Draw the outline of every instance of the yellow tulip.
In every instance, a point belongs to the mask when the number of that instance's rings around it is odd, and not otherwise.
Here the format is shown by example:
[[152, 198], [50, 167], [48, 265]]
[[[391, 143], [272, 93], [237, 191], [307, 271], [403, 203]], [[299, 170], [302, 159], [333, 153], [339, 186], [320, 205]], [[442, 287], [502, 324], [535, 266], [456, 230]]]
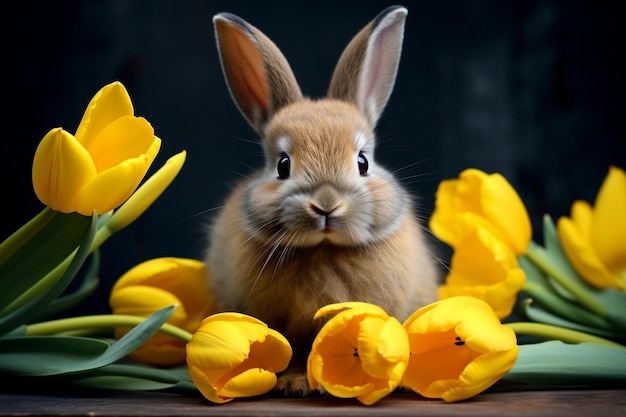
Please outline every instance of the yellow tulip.
[[164, 165], [160, 168], [141, 185], [119, 209], [115, 211], [107, 225], [111, 230], [118, 231], [130, 224], [146, 211], [149, 206], [156, 200], [171, 183], [179, 173], [186, 159], [186, 151], [182, 151], [167, 160]]
[[66, 213], [76, 212], [90, 217], [94, 210], [99, 214], [113, 210], [124, 202], [135, 190], [144, 177], [160, 148], [161, 140], [154, 135], [154, 130], [144, 118], [135, 117], [130, 98], [124, 86], [117, 81], [102, 88], [91, 100], [74, 136], [61, 128], [54, 128], [42, 139], [35, 153], [32, 169], [32, 179], [35, 193], [42, 202], [54, 210]]
[[504, 177], [497, 173], [489, 175], [482, 171], [475, 169], [467, 169], [462, 172], [458, 179], [445, 180], [440, 183], [436, 195], [435, 209], [429, 224], [430, 228], [436, 236], [444, 242], [455, 248], [464, 235], [477, 226], [485, 227], [510, 247], [516, 255], [525, 254], [531, 238], [531, 224], [526, 208], [516, 191]]
[[477, 395], [495, 383], [512, 368], [517, 358], [518, 352], [515, 333], [503, 325], [487, 303], [476, 298], [464, 296], [458, 296], [439, 301], [419, 309], [405, 321], [404, 326], [408, 332], [411, 354], [408, 366], [402, 384], [425, 397], [438, 398], [451, 402], [470, 398]]
[[520, 268], [516, 257], [508, 246], [484, 228], [478, 227], [460, 240], [452, 256], [450, 271], [446, 278], [444, 285], [439, 287], [439, 298], [442, 299], [460, 295], [465, 295], [478, 298], [488, 303], [501, 320], [510, 315], [517, 300], [518, 293], [523, 287], [525, 283], [525, 272]]
[[379, 307], [368, 303], [349, 302], [328, 305], [320, 309], [315, 315], [315, 319], [330, 314], [336, 314], [326, 322], [315, 339], [308, 359], [307, 372], [309, 384], [313, 390], [321, 386], [329, 393], [340, 398], [355, 398], [365, 405], [373, 404], [394, 390], [400, 383], [409, 359], [409, 346], [406, 332], [400, 323]]
[[[197, 330], [202, 320], [213, 312], [212, 300], [207, 282], [207, 268], [204, 263], [193, 259], [167, 257], [151, 259], [135, 266], [120, 277], [111, 290], [109, 304], [114, 314], [147, 317], [160, 309], [175, 303], [178, 307], [167, 322], [191, 333]], [[150, 364], [169, 366], [185, 363], [185, 343], [178, 339], [158, 332], [130, 355], [133, 359]], [[116, 327], [115, 334], [117, 338], [122, 337], [129, 329]]]
[[223, 403], [239, 397], [248, 397], [260, 395], [273, 389], [277, 380], [276, 373], [286, 369], [292, 356], [292, 351], [288, 341], [279, 333], [258, 319], [239, 313], [218, 313], [206, 318], [187, 345], [187, 365], [192, 381], [206, 399], [216, 403]]
[[561, 217], [556, 224], [560, 241], [565, 252], [571, 263], [581, 276], [591, 284], [599, 288], [611, 288], [626, 289], [626, 171], [612, 165], [599, 190], [593, 207], [588, 203], [580, 200], [573, 203], [571, 210], [571, 218]]

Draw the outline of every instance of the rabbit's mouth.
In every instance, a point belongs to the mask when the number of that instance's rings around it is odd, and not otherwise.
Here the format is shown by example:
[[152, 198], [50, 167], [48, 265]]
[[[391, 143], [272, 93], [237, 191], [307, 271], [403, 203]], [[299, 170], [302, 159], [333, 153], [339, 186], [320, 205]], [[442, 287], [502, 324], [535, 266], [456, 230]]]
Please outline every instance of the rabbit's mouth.
[[298, 233], [299, 236], [291, 240], [295, 245], [293, 246], [309, 247], [313, 247], [321, 245], [324, 246], [328, 245], [335, 246], [350, 246], [354, 245], [354, 242], [350, 240], [346, 234], [340, 230], [333, 228], [330, 223], [315, 230], [309, 230], [308, 232]]

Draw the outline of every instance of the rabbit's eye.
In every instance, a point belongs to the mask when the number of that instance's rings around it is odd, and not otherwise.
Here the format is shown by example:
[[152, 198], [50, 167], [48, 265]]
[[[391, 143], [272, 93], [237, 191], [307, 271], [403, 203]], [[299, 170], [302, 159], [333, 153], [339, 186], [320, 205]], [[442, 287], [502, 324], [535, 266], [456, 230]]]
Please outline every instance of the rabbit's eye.
[[364, 152], [359, 152], [357, 159], [358, 164], [359, 174], [362, 176], [367, 176], [368, 172], [369, 164], [367, 159], [363, 153]]
[[290, 159], [288, 155], [284, 152], [281, 152], [279, 158], [277, 165], [278, 180], [279, 179], [286, 179], [289, 177], [290, 173]]

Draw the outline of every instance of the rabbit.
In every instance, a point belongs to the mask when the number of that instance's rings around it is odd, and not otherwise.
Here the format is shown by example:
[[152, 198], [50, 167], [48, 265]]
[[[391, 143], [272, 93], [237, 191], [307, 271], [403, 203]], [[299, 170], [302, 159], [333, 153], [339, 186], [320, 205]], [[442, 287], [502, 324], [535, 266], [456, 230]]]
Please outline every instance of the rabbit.
[[375, 140], [374, 129], [388, 100], [395, 81], [400, 56], [407, 8], [396, 6], [385, 9], [353, 38], [342, 54], [335, 68], [326, 97], [315, 100], [304, 97], [287, 61], [275, 44], [258, 29], [236, 15], [221, 12], [213, 17], [217, 47], [225, 80], [233, 100], [244, 117], [259, 135], [265, 158], [265, 167], [236, 185], [209, 227], [206, 259], [210, 284], [218, 311], [235, 311], [256, 317], [283, 334], [292, 345], [293, 355], [288, 369], [279, 375], [275, 390], [287, 396], [313, 395], [306, 379], [306, 362], [313, 340], [323, 323], [312, 318], [320, 307], [336, 302], [359, 301], [376, 304], [401, 321], [418, 308], [435, 300], [438, 275], [435, 260], [414, 210], [412, 199], [391, 173], [376, 163], [374, 156]]

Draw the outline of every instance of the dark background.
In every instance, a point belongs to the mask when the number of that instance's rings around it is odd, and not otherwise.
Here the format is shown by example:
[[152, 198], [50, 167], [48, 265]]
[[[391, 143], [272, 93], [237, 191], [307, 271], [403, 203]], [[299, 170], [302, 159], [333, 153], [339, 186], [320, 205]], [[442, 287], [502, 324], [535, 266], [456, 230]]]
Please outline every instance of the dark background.
[[[2, 200], [1, 240], [44, 208], [32, 191], [30, 168], [37, 144], [51, 128], [61, 126], [74, 133], [89, 100], [102, 86], [119, 79], [129, 91], [137, 115], [149, 120], [164, 143], [150, 174], [170, 156], [186, 148], [189, 158], [177, 179], [141, 218], [109, 240], [102, 249], [101, 287], [86, 308], [91, 311], [106, 311], [108, 292], [115, 279], [137, 263], [158, 256], [204, 257], [206, 224], [234, 182], [262, 162], [256, 136], [231, 101], [221, 73], [213, 36], [212, 15], [222, 11], [236, 13], [265, 32], [284, 51], [305, 94], [315, 97], [323, 95], [336, 60], [351, 37], [377, 13], [395, 2], [381, 1], [143, 1], [103, 0], [95, 1], [17, 1], [3, 13], [2, 151], [0, 157]], [[378, 159], [398, 176], [419, 198], [421, 216], [428, 217], [432, 211], [437, 183], [470, 167], [504, 174], [519, 192], [530, 212], [539, 241], [539, 222], [544, 212], [556, 217], [569, 213], [570, 204], [578, 197], [592, 202], [610, 163], [626, 168], [626, 131], [623, 119], [626, 84], [624, 2], [498, 0], [444, 1], [405, 1], [409, 10], [402, 57], [395, 90], [377, 129], [379, 136]]]

